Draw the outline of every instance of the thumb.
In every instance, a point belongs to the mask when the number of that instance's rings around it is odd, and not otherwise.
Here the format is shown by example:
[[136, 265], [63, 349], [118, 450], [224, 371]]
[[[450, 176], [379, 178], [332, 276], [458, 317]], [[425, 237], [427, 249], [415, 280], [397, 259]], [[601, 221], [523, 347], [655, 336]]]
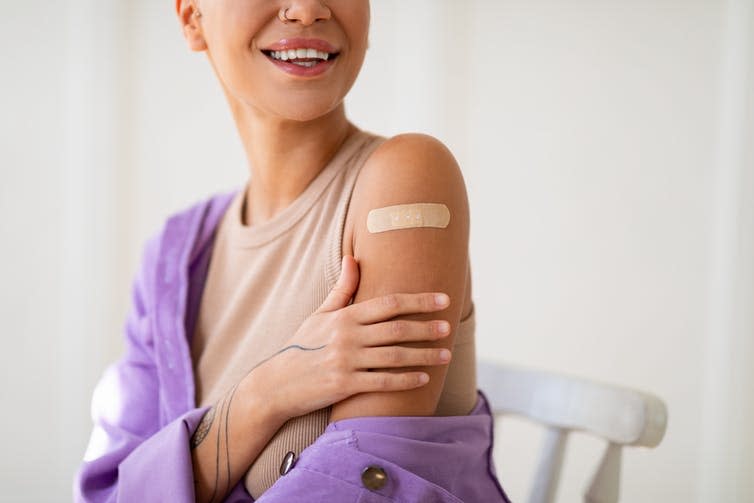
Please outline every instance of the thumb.
[[354, 295], [358, 286], [360, 277], [358, 264], [353, 256], [347, 255], [343, 257], [341, 264], [341, 272], [336, 284], [318, 310], [318, 312], [322, 312], [333, 311], [347, 306]]

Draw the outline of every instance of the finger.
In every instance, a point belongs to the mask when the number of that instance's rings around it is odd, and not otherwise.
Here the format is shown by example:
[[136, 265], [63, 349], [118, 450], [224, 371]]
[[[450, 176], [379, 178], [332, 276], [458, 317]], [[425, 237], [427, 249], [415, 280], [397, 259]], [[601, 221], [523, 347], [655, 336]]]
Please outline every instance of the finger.
[[451, 354], [450, 350], [443, 348], [415, 348], [396, 346], [383, 346], [385, 347], [365, 348], [358, 352], [354, 363], [356, 368], [367, 369], [378, 369], [402, 367], [430, 366], [447, 364], [451, 358]]
[[343, 257], [341, 264], [341, 272], [336, 284], [320, 307], [316, 312], [327, 312], [336, 310], [347, 306], [355, 293], [358, 286], [360, 277], [358, 264], [353, 256], [347, 255]]
[[407, 342], [414, 342], [433, 341], [446, 337], [450, 332], [450, 324], [444, 320], [419, 321], [415, 320], [394, 320], [373, 324], [362, 327], [363, 334], [357, 339], [366, 346], [384, 346]]
[[358, 372], [354, 378], [353, 383], [357, 393], [366, 392], [389, 391], [397, 391], [413, 389], [426, 385], [429, 381], [429, 374], [422, 372], [415, 372], [410, 372], [393, 373], [389, 372]]
[[447, 308], [449, 304], [449, 298], [445, 293], [437, 292], [433, 293], [397, 293], [374, 298], [348, 306], [354, 319], [363, 324], [370, 324], [391, 319], [398, 315], [435, 312]]

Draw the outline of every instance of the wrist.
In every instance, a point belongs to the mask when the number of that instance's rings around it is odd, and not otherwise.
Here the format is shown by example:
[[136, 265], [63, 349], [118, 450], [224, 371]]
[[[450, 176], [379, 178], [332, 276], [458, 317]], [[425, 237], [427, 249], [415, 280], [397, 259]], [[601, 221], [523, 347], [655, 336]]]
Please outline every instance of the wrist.
[[258, 418], [264, 424], [279, 427], [283, 425], [288, 419], [283, 411], [279, 410], [276, 406], [278, 401], [272, 391], [268, 381], [264, 379], [264, 374], [262, 367], [258, 367], [245, 376], [243, 380], [239, 383], [239, 392], [244, 398], [242, 407], [247, 418]]

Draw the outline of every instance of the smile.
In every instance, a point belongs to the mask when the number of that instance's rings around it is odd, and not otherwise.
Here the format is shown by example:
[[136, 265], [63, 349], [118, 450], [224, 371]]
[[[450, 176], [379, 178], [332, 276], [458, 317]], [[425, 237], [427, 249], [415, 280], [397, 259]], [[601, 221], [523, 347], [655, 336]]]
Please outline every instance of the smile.
[[326, 40], [315, 38], [292, 38], [290, 39], [282, 39], [275, 43], [261, 49], [262, 53], [279, 69], [291, 75], [302, 77], [314, 77], [322, 74], [331, 68], [340, 54], [338, 48]]
[[298, 48], [296, 49], [291, 49], [275, 51], [271, 50], [263, 50], [262, 52], [270, 59], [277, 62], [285, 62], [306, 68], [312, 68], [319, 64], [336, 58], [339, 53], [331, 53], [318, 50], [314, 48]]
[[326, 61], [330, 59], [332, 55], [330, 53], [311, 48], [300, 48], [298, 49], [293, 49], [277, 51], [262, 51], [269, 57], [276, 60], [286, 61], [303, 66], [312, 66], [321, 61]]

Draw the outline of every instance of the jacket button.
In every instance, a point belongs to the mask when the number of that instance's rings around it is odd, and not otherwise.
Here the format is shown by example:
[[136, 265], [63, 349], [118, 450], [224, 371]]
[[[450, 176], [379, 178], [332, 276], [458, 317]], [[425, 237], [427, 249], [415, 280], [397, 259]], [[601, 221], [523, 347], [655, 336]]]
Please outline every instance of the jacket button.
[[369, 466], [362, 471], [361, 478], [363, 485], [370, 490], [379, 490], [387, 483], [387, 475], [384, 470], [378, 466]]
[[294, 464], [295, 458], [295, 452], [290, 451], [285, 454], [282, 463], [280, 467], [280, 476], [286, 475], [290, 471]]

